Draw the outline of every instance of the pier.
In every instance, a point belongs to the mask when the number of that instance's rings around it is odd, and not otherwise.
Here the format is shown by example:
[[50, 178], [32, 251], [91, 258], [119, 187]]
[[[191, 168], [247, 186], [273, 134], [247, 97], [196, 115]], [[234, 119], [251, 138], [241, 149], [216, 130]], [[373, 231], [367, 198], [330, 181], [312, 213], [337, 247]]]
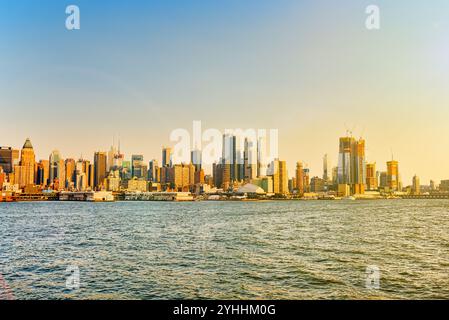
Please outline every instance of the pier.
[[400, 198], [405, 199], [428, 199], [426, 200], [435, 199], [449, 199], [449, 193], [443, 193], [439, 194], [435, 193], [436, 194], [429, 194], [411, 195], [401, 195]]

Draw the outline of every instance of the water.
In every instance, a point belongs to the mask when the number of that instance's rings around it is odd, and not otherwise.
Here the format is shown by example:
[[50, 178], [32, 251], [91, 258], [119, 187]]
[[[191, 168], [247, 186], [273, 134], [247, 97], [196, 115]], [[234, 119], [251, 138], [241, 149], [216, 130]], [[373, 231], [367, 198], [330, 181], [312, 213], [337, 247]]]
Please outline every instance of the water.
[[[286, 299], [388, 299], [449, 298], [449, 200], [380, 200], [376, 201], [301, 201], [257, 202], [206, 202], [184, 203], [162, 202], [128, 202], [104, 203], [60, 202], [6, 203], [0, 204], [0, 272], [15, 298], [23, 299]], [[380, 270], [380, 290], [365, 288], [367, 265], [377, 265]], [[67, 267], [76, 265], [80, 272], [80, 289], [74, 290], [66, 288]]]

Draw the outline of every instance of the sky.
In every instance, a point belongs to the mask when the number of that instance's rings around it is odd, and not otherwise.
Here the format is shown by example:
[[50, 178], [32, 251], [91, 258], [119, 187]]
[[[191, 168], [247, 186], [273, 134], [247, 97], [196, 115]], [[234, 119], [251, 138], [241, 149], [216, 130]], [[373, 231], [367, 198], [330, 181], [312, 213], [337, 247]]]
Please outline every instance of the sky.
[[[127, 159], [133, 154], [143, 154], [146, 160], [161, 158], [161, 145], [171, 145], [169, 138], [171, 131], [180, 127], [191, 131], [193, 120], [201, 121], [203, 128], [279, 129], [279, 156], [288, 163], [289, 175], [293, 177], [295, 162], [301, 160], [310, 167], [312, 175], [322, 175], [322, 156], [327, 153], [333, 166], [337, 165], [338, 139], [350, 129], [355, 137], [366, 138], [366, 157], [368, 162], [376, 162], [378, 170], [385, 171], [385, 162], [393, 157], [398, 160], [404, 185], [411, 184], [412, 175], [417, 174], [423, 184], [449, 178], [449, 19], [449, 2], [445, 0], [426, 1], [422, 0], [371, 1], [355, 0], [338, 1], [262, 0], [160, 0], [156, 1], [52, 0], [0, 0], [0, 145], [20, 148], [28, 136], [31, 140], [38, 158], [47, 159], [52, 149], [58, 149], [64, 157], [92, 159], [94, 151], [110, 149], [114, 136], [120, 137], [121, 147]], [[80, 8], [81, 29], [69, 31], [65, 27], [66, 7], [72, 3]], [[366, 7], [373, 4], [380, 8], [380, 30], [369, 30], [365, 27]]]

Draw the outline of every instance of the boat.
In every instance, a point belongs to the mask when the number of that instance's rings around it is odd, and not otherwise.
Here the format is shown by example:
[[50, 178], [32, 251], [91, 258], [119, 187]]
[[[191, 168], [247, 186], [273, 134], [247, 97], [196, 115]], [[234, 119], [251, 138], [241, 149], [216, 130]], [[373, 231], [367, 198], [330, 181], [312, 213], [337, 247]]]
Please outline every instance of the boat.
[[16, 197], [9, 193], [0, 193], [0, 202], [15, 202], [17, 201]]

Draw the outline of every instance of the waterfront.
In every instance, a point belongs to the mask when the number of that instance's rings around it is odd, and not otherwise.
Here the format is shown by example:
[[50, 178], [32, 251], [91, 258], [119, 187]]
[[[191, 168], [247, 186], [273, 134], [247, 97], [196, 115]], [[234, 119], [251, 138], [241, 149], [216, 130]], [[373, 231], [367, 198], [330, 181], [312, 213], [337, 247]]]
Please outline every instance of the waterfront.
[[[0, 205], [0, 271], [15, 297], [21, 299], [196, 299], [205, 298], [228, 299], [388, 299], [449, 298], [449, 202], [445, 200], [380, 200], [376, 201], [278, 201], [256, 202], [126, 202], [104, 203], [62, 202], [6, 203]], [[377, 265], [381, 271], [380, 290], [365, 289], [366, 269], [368, 265]], [[66, 268], [72, 265], [79, 266], [81, 287], [77, 290], [66, 289]]]

